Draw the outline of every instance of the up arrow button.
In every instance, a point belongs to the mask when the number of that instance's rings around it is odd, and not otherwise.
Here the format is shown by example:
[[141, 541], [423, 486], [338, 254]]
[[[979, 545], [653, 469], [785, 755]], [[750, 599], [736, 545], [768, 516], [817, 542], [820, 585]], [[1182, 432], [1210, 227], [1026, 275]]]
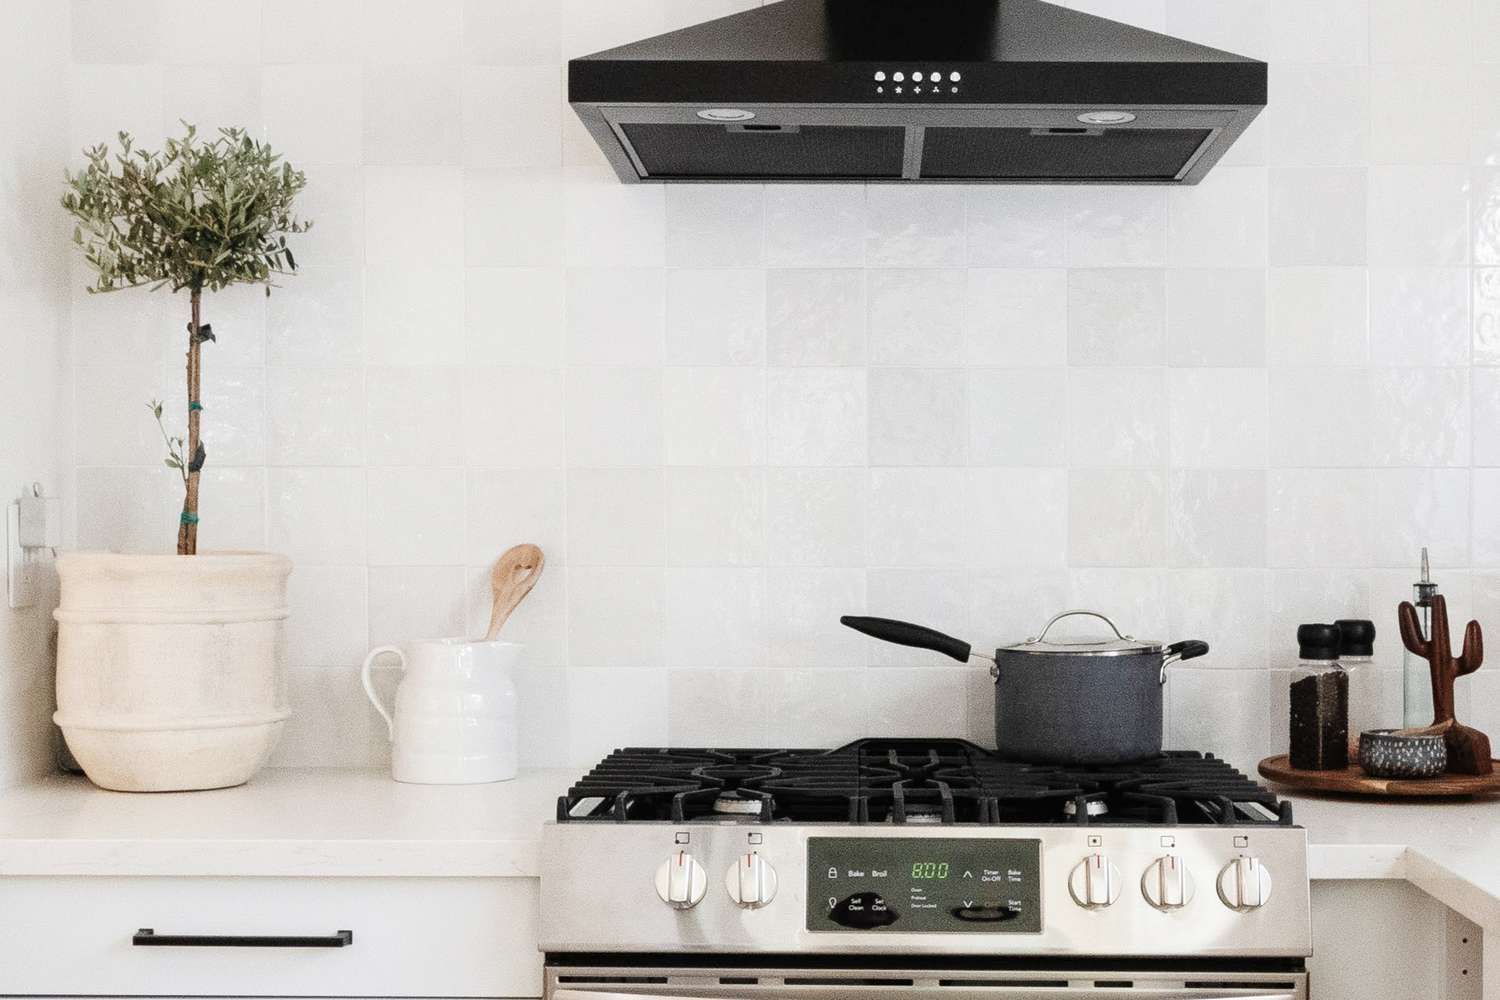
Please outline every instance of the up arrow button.
[[967, 870], [963, 873], [962, 877], [966, 879], [972, 879], [973, 875], [971, 870]]

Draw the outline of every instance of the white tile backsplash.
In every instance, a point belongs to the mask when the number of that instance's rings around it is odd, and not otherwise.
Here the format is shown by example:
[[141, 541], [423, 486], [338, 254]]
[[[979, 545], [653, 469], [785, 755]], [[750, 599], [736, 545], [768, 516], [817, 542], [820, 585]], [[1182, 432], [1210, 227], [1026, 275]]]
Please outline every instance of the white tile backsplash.
[[864, 368], [771, 368], [767, 370], [767, 460], [773, 466], [864, 466], [867, 460], [867, 418], [868, 376]]
[[943, 466], [964, 465], [967, 460], [967, 388], [965, 372], [954, 369], [873, 368], [869, 372], [868, 392], [869, 434], [868, 461], [877, 466]]
[[1159, 367], [1147, 368], [1072, 368], [1069, 373], [1067, 418], [1069, 463], [1075, 467], [1143, 467], [1160, 465], [1166, 459], [1168, 411], [1159, 405], [1141, 405], [1144, 400], [1165, 400], [1167, 389], [1166, 370]]
[[770, 185], [765, 192], [765, 248], [767, 263], [776, 266], [859, 267], [864, 263], [866, 188], [861, 185]]
[[966, 544], [969, 565], [984, 570], [1019, 567], [1043, 568], [1062, 565], [1068, 530], [1067, 518], [1068, 482], [1066, 470], [1055, 468], [978, 468], [969, 470], [964, 483], [969, 507], [967, 519], [969, 537]]
[[1068, 325], [1069, 273], [1061, 269], [969, 269], [965, 300], [965, 361], [974, 367], [1035, 367], [1066, 364], [1068, 352]]
[[1069, 264], [1080, 267], [1160, 264], [1164, 261], [1167, 224], [1167, 197], [1162, 190], [1152, 187], [1102, 187], [1080, 186], [1070, 189], [1066, 236]]
[[300, 565], [364, 565], [366, 557], [366, 471], [361, 468], [316, 468], [273, 468], [269, 470], [267, 489], [268, 546], [272, 550], [286, 554]]
[[766, 378], [764, 369], [747, 367], [679, 368], [665, 369], [663, 396], [664, 460], [669, 466], [757, 466], [766, 463]]
[[320, 466], [359, 465], [364, 462], [366, 372], [360, 368], [278, 368], [266, 368], [267, 392], [267, 463], [273, 466]]
[[761, 365], [766, 359], [767, 272], [757, 268], [739, 269], [680, 269], [667, 271], [665, 360], [670, 365]]
[[1260, 468], [1268, 462], [1267, 417], [1268, 394], [1266, 369], [1256, 368], [1196, 368], [1170, 371], [1167, 387], [1171, 465], [1184, 468]]
[[675, 266], [753, 266], [763, 263], [763, 232], [764, 190], [757, 185], [735, 185], [726, 190], [723, 185], [674, 185], [666, 190], [666, 263]]
[[857, 566], [863, 564], [869, 491], [868, 472], [862, 468], [771, 468], [767, 470], [766, 489], [767, 561], [772, 566]]
[[[489, 614], [487, 568], [505, 546], [532, 539], [548, 551], [548, 571], [506, 631], [528, 646], [521, 672], [528, 761], [559, 754], [579, 764], [626, 742], [832, 742], [874, 731], [990, 734], [987, 678], [926, 653], [880, 646], [836, 624], [849, 612], [916, 618], [990, 646], [1023, 637], [1064, 606], [1099, 605], [1137, 634], [1206, 638], [1214, 652], [1172, 672], [1170, 742], [1207, 747], [1249, 764], [1268, 740], [1269, 667], [1284, 662], [1298, 621], [1372, 614], [1385, 632], [1424, 544], [1455, 595], [1471, 566], [1500, 569], [1500, 65], [1480, 41], [1500, 26], [1488, 4], [1391, 0], [1097, 0], [1072, 5], [1271, 60], [1271, 107], [1201, 186], [620, 185], [566, 105], [564, 58], [747, 7], [749, 0], [409, 0], [216, 3], [184, 18], [176, 0], [73, 0], [67, 103], [57, 141], [77, 148], [129, 127], [151, 143], [180, 116], [236, 118], [309, 173], [300, 209], [317, 224], [294, 243], [302, 269], [265, 299], [255, 290], [209, 297], [219, 341], [206, 352], [206, 540], [283, 550], [295, 559], [291, 686], [298, 715], [278, 762], [380, 763], [388, 751], [353, 674], [368, 643], [483, 630]], [[178, 502], [144, 401], [179, 397], [182, 298], [136, 292], [86, 297], [76, 260], [68, 269], [73, 354], [65, 385], [79, 545], [165, 549]], [[181, 33], [227, 32], [211, 66], [190, 67]], [[754, 714], [725, 710], [726, 695], [765, 707]]]
[[968, 262], [970, 266], [1003, 267], [1059, 267], [1067, 264], [1068, 189], [1064, 187], [976, 185], [966, 190], [966, 217], [968, 240]]
[[1167, 363], [1175, 367], [1263, 367], [1267, 361], [1267, 272], [1260, 268], [1211, 269], [1207, 268], [1170, 269], [1166, 276]]
[[950, 366], [962, 364], [964, 351], [963, 310], [965, 275], [961, 269], [892, 269], [882, 273], [869, 289], [869, 360], [875, 365]]
[[966, 256], [964, 188], [953, 185], [912, 186], [894, 185], [872, 185], [866, 192], [868, 233], [866, 247], [866, 262], [873, 267], [948, 266], [962, 264]]
[[1368, 180], [1368, 214], [1369, 262], [1373, 265], [1413, 266], [1464, 266], [1468, 261], [1468, 201], [1470, 186], [1469, 171], [1463, 166], [1372, 166]]
[[666, 561], [668, 566], [751, 566], [765, 563], [765, 468], [749, 468], [667, 468], [665, 476]]
[[466, 66], [462, 76], [461, 140], [463, 165], [476, 168], [555, 168], [562, 163], [563, 80], [552, 66]]
[[1102, 268], [1098, 269], [1074, 269], [1069, 274], [1067, 311], [1068, 325], [1068, 362], [1073, 365], [1162, 365], [1166, 359], [1167, 300], [1165, 271], [1161, 269]]
[[275, 136], [276, 147], [293, 163], [359, 164], [363, 159], [363, 76], [358, 65], [310, 63], [294, 65], [267, 65], [260, 75], [260, 99], [266, 133]]
[[659, 268], [568, 268], [566, 276], [566, 359], [571, 365], [658, 366], [663, 359], [666, 304], [664, 271]]
[[773, 365], [847, 365], [863, 363], [867, 357], [867, 311], [864, 272], [854, 269], [774, 269], [766, 275], [767, 360]]

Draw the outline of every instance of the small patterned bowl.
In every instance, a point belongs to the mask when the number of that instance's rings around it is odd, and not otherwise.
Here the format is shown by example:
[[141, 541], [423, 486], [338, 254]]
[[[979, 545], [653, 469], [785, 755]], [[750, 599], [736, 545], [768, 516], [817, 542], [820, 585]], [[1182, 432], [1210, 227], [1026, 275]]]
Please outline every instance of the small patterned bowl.
[[1378, 729], [1361, 732], [1359, 740], [1359, 764], [1369, 774], [1375, 777], [1399, 779], [1422, 779], [1435, 777], [1443, 773], [1447, 762], [1447, 753], [1442, 735], [1407, 735], [1391, 729]]

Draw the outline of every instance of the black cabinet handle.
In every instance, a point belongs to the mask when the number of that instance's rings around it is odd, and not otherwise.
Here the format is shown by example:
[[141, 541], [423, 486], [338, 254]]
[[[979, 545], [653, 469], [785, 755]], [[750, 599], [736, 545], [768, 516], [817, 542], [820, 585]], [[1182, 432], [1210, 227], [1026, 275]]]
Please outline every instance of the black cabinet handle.
[[157, 934], [152, 928], [140, 928], [132, 938], [132, 946], [183, 947], [257, 947], [280, 948], [340, 948], [352, 945], [353, 935], [352, 930], [340, 930], [329, 936], [286, 936], [278, 935], [260, 936], [238, 935], [177, 935]]

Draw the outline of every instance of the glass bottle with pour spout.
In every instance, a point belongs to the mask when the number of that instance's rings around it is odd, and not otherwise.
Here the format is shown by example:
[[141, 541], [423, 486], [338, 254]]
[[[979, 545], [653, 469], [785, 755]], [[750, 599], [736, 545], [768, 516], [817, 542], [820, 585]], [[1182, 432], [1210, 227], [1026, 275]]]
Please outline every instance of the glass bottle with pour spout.
[[[1403, 724], [1407, 729], [1431, 726], [1434, 716], [1434, 706], [1429, 662], [1406, 649], [1403, 654]], [[1413, 586], [1413, 603], [1416, 608], [1422, 636], [1426, 638], [1431, 636], [1431, 609], [1433, 600], [1439, 593], [1438, 585], [1431, 580], [1428, 550], [1424, 547], [1421, 551], [1421, 578]]]

